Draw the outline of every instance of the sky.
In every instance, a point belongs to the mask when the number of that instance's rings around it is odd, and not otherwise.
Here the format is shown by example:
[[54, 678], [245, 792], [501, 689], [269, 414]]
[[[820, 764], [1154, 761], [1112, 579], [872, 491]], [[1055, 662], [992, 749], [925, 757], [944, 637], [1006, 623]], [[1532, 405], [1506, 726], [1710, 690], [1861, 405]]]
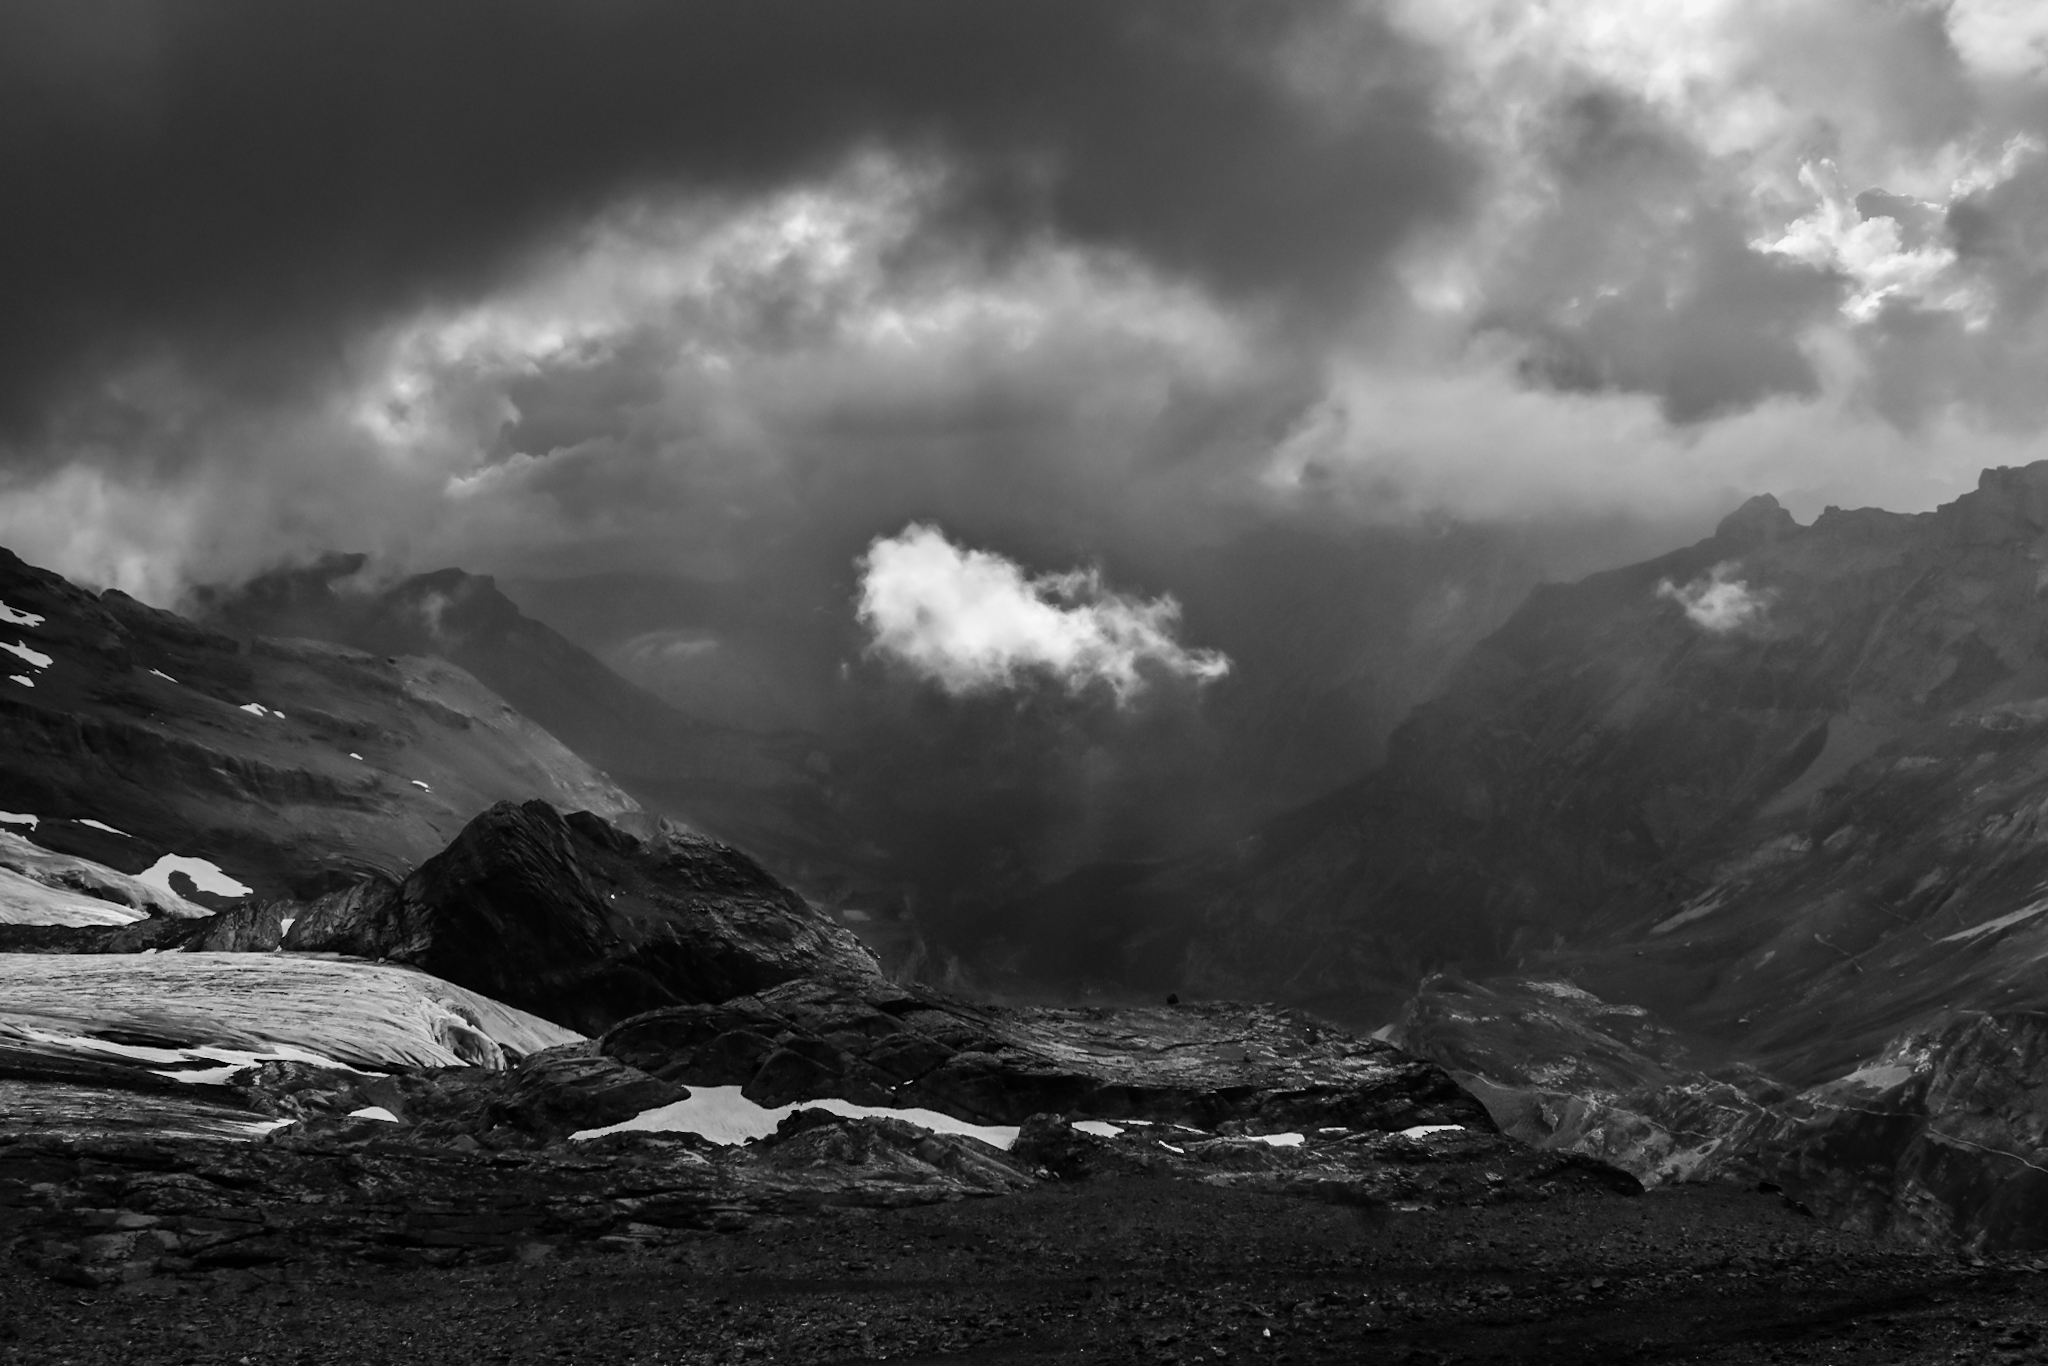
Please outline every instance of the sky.
[[[2027, 0], [976, 0], [607, 0], [277, 5], [264, 0], [29, 0], [0, 9], [0, 181], [9, 186], [9, 249], [0, 256], [0, 544], [76, 578], [174, 605], [189, 587], [359, 549], [391, 574], [455, 564], [517, 580], [718, 584], [745, 601], [948, 697], [1097, 692], [1123, 714], [1158, 697], [1279, 697], [1275, 659], [1329, 688], [1385, 677], [1372, 734], [1528, 585], [1689, 540], [1751, 492], [1774, 491], [1803, 519], [1829, 504], [1923, 510], [1973, 485], [1978, 469], [2047, 456], [2048, 9]], [[683, 697], [731, 635], [657, 613], [594, 645]], [[758, 628], [755, 671], [788, 659], [797, 627]], [[819, 723], [815, 684], [775, 719]]]

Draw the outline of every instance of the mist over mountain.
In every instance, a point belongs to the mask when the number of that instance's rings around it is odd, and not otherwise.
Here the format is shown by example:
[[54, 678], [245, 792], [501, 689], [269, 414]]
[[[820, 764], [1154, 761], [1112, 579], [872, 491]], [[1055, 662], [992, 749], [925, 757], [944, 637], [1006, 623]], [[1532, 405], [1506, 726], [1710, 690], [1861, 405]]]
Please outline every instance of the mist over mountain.
[[[2048, 842], [2048, 386], [2048, 9], [2011, 0], [1595, 0], [1540, 6], [1489, 0], [439, 0], [25, 0], [0, 7], [0, 547], [0, 1357], [73, 1360], [728, 1359], [1170, 1359], [1835, 1360], [1927, 1361], [2033, 1359], [2048, 1327], [2024, 1278], [2048, 1270]], [[314, 1310], [397, 1316], [391, 1335], [305, 1340]], [[258, 1310], [200, 1321], [199, 1298], [234, 1291]], [[355, 1293], [372, 1266], [421, 1289]], [[629, 1303], [688, 1326], [627, 1329]]]

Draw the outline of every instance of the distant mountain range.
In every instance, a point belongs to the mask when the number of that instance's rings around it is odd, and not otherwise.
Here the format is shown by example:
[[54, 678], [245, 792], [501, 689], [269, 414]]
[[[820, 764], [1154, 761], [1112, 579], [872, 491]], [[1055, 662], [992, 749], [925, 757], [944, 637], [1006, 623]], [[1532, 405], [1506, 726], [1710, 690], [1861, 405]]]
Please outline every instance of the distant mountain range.
[[[1750, 500], [1697, 545], [1533, 594], [1396, 732], [1380, 769], [1278, 819], [1184, 859], [1092, 865], [952, 930], [967, 980], [1010, 993], [1264, 997], [1375, 1027], [1470, 1086], [1509, 1134], [1619, 1163], [1647, 1179], [1769, 1179], [1833, 1217], [1928, 1239], [2013, 1243], [2048, 1198], [2038, 1154], [2048, 1110], [2035, 1101], [2048, 1059], [2048, 563], [2048, 463], [1986, 472], [1976, 491], [1925, 515], [1831, 509], [1804, 527], [1768, 496]], [[500, 979], [474, 976], [495, 931], [426, 929], [397, 883], [494, 802], [530, 799], [652, 833], [651, 806], [746, 847], [802, 884], [882, 897], [918, 849], [945, 841], [944, 822], [880, 850], [814, 736], [717, 726], [684, 715], [521, 611], [486, 579], [451, 570], [363, 589], [358, 559], [340, 558], [200, 599], [205, 625], [81, 588], [0, 557], [0, 643], [17, 672], [0, 681], [0, 915], [18, 947], [61, 950], [83, 933], [118, 949], [307, 947], [316, 931], [376, 957], [461, 942], [433, 971], [544, 1016], [602, 1028], [612, 985], [568, 1005], [519, 984], [548, 977], [546, 953]], [[687, 980], [666, 928], [650, 939], [591, 902], [591, 943], [620, 943], [603, 971]], [[571, 907], [608, 856], [601, 823], [556, 902]], [[945, 795], [943, 784], [888, 809], [902, 823]], [[774, 912], [845, 933], [792, 898]]]

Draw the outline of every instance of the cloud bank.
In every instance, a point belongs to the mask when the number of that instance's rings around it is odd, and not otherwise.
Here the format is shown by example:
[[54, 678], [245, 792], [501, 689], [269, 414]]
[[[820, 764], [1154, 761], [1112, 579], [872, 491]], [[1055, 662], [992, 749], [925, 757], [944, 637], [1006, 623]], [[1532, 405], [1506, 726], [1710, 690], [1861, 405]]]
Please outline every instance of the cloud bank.
[[1149, 674], [1206, 683], [1226, 676], [1231, 663], [1220, 651], [1184, 648], [1174, 637], [1182, 609], [1170, 595], [1146, 601], [1107, 589], [1098, 570], [1078, 570], [1032, 577], [1004, 556], [956, 546], [936, 527], [913, 523], [892, 537], [878, 538], [862, 556], [858, 617], [872, 634], [872, 648], [957, 695], [1013, 687], [1029, 674], [1049, 676], [1073, 693], [1101, 684], [1126, 704], [1145, 688]]
[[[957, 752], [1037, 771], [1002, 822], [1021, 831], [1075, 813], [1067, 850], [1143, 852], [1095, 835], [1183, 793], [1239, 791], [1218, 830], [1354, 777], [1403, 710], [1535, 583], [1641, 557], [1704, 533], [1747, 494], [1770, 490], [1803, 519], [1831, 503], [1921, 510], [1972, 486], [1978, 469], [2048, 457], [2048, 70], [2038, 6], [2002, 0], [1574, 0], [1127, 0], [699, 0], [457, 0], [286, 7], [258, 0], [0, 6], [0, 175], [20, 205], [0, 292], [0, 543], [69, 574], [171, 606], [189, 586], [360, 548], [387, 574], [454, 565], [560, 589], [556, 624], [614, 623], [585, 642], [665, 693], [736, 724], [822, 728], [898, 756], [905, 736], [946, 735], [928, 766], [875, 781], [909, 791]], [[1113, 707], [1114, 685], [1037, 687], [1014, 708], [959, 698], [867, 656], [857, 560], [911, 523], [1034, 566], [1086, 565], [1184, 605], [1184, 639], [1230, 656], [1227, 687], [1156, 689], [1145, 706]], [[957, 806], [990, 783], [979, 761], [946, 791]], [[603, 584], [655, 585], [625, 614]], [[926, 809], [900, 823], [965, 846]], [[993, 746], [996, 711], [1031, 715]]]

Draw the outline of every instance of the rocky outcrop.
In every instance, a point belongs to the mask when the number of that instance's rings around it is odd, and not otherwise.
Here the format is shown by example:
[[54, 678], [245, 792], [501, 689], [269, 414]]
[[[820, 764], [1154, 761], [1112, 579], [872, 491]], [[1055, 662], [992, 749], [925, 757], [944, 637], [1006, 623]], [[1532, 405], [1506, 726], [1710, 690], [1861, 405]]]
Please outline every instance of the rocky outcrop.
[[2048, 1246], [2048, 1052], [2048, 1015], [2033, 1012], [1987, 1013], [1969, 1012], [1908, 1032], [1862, 1067], [1782, 1104], [1749, 1142], [1767, 1176], [1818, 1213], [1847, 1226], [1915, 1242], [1973, 1250], [2038, 1250]]
[[588, 813], [562, 814], [538, 801], [500, 804], [477, 816], [446, 848], [399, 883], [368, 882], [302, 905], [282, 905], [251, 913], [248, 919], [290, 926], [272, 943], [252, 929], [240, 944], [399, 961], [585, 1033], [596, 1033], [629, 1016], [663, 1006], [720, 1001], [802, 978], [831, 983], [879, 979], [874, 959], [850, 933], [816, 912], [742, 853], [664, 822], [641, 821], [637, 833]]
[[2048, 1073], [2048, 1014], [1960, 1012], [1903, 1033], [1865, 1062], [1821, 1084], [1797, 1092], [1752, 1067], [1685, 1042], [1641, 1007], [1615, 1006], [1565, 981], [1468, 983], [1439, 977], [1426, 984], [1394, 1033], [1404, 1045], [1444, 1065], [1484, 1103], [1505, 1132], [1540, 1149], [1596, 1156], [1653, 1184], [1692, 1181], [1766, 1183], [1832, 1223], [1910, 1243], [1976, 1252], [2034, 1251], [2048, 1245], [2048, 1107], [2040, 1098]]
[[1439, 1068], [1382, 1043], [1359, 1040], [1303, 1015], [1256, 1006], [1067, 1009], [981, 1006], [882, 984], [855, 993], [803, 980], [749, 997], [653, 1012], [616, 1025], [599, 1040], [604, 1054], [683, 1085], [741, 1085], [745, 1095], [766, 1107], [832, 1095], [861, 1104], [926, 1107], [982, 1123], [1017, 1124], [1037, 1113], [1183, 1123], [1207, 1130], [1233, 1122], [1284, 1131], [1332, 1126], [1376, 1132], [1447, 1123], [1491, 1133], [1486, 1112]]

